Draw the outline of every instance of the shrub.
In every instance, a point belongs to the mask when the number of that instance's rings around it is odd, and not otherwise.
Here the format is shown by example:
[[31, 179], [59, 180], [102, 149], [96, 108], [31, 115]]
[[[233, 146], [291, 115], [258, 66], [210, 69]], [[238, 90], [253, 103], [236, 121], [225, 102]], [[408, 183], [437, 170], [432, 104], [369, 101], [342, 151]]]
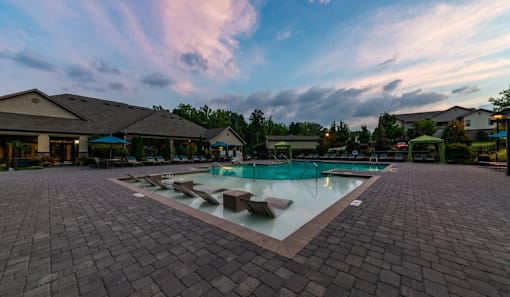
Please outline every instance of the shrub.
[[466, 144], [458, 143], [454, 143], [450, 144], [447, 144], [446, 149], [446, 158], [447, 162], [452, 163], [469, 163], [473, 161], [473, 160], [470, 149]]

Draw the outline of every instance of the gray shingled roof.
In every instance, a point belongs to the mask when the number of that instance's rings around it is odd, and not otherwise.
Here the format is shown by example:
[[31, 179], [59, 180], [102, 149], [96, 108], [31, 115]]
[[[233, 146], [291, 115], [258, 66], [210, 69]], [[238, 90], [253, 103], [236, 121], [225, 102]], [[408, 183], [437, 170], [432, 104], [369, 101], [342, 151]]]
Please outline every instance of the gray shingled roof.
[[71, 119], [50, 117], [20, 114], [0, 112], [0, 126], [2, 130], [20, 131], [27, 132], [43, 132], [74, 133], [87, 133], [92, 134], [94, 132], [89, 122], [81, 119]]
[[203, 127], [184, 119], [177, 115], [166, 111], [157, 111], [152, 113], [123, 129], [121, 131], [130, 134], [136, 134], [156, 136], [165, 136], [179, 138], [197, 138], [201, 137], [205, 138], [205, 136], [207, 129]]
[[312, 136], [292, 135], [279, 135], [281, 136], [275, 135], [271, 135], [273, 136], [266, 136], [266, 140], [269, 141], [316, 141], [320, 139], [320, 137], [318, 136]]
[[405, 114], [396, 114], [397, 119], [403, 122], [408, 123], [413, 123], [420, 120], [431, 119], [438, 114], [442, 112], [443, 111], [432, 111], [430, 112], [411, 113]]
[[458, 106], [454, 106], [438, 114], [432, 118], [434, 121], [438, 123], [447, 122], [461, 118], [470, 113], [475, 109], [470, 108], [466, 108]]
[[60, 94], [62, 95], [49, 96], [62, 105], [72, 110], [77, 111], [89, 120], [91, 133], [104, 134], [109, 134], [116, 133], [124, 129], [133, 123], [149, 115], [154, 112], [152, 109], [130, 105], [123, 103], [93, 98], [72, 94]]

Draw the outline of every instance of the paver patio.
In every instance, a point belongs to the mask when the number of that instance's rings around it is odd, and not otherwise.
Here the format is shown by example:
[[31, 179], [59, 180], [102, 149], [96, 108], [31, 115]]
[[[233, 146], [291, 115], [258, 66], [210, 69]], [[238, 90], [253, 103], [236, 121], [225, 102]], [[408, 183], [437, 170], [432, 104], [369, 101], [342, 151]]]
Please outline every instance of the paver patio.
[[145, 197], [137, 198], [132, 191], [106, 180], [131, 174], [145, 174], [184, 170], [187, 165], [147, 166], [137, 168], [93, 169], [82, 167], [65, 167], [31, 171], [0, 172], [0, 296], [286, 296], [510, 296], [510, 178], [503, 173], [473, 166], [396, 163], [395, 170], [377, 174], [380, 178], [358, 198], [364, 202], [359, 206], [347, 208], [293, 258], [283, 257]]

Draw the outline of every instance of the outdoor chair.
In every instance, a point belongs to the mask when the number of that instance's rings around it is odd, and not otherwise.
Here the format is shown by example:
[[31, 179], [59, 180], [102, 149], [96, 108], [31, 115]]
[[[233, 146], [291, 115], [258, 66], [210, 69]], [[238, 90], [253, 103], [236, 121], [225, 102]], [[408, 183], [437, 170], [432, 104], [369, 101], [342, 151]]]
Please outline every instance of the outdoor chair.
[[145, 160], [144, 164], [153, 165], [158, 165], [162, 163], [157, 160], [152, 156], [146, 156], [146, 162]]
[[146, 176], [146, 178], [151, 181], [148, 181], [148, 182], [155, 186], [159, 186], [162, 189], [167, 190], [171, 190], [174, 188], [170, 185], [162, 182], [161, 178], [157, 178], [153, 176]]
[[413, 161], [424, 161], [425, 159], [424, 155], [420, 154], [414, 154], [413, 157]]
[[130, 174], [127, 174], [129, 178], [130, 177], [132, 180], [139, 182], [144, 182], [144, 180], [138, 177], [134, 176]]
[[396, 153], [394, 158], [396, 162], [397, 161], [401, 161], [405, 160], [403, 158], [403, 154], [399, 153]]
[[139, 166], [143, 165], [143, 162], [138, 161], [135, 156], [128, 156], [127, 159], [127, 165], [132, 166]]
[[194, 189], [193, 191], [199, 196], [205, 200], [215, 205], [220, 205], [221, 203], [221, 199], [215, 197], [211, 194], [228, 190], [227, 188], [219, 187], [204, 187], [206, 188], [198, 189]]
[[174, 190], [182, 193], [186, 195], [187, 196], [196, 198], [198, 194], [192, 189], [189, 188], [185, 186], [174, 182], [173, 185]]
[[380, 161], [384, 160], [388, 160], [388, 154], [386, 153], [382, 153], [379, 155], [379, 159]]
[[292, 202], [292, 200], [277, 198], [269, 197], [261, 201], [246, 200], [247, 206], [247, 210], [251, 213], [266, 216], [270, 218], [274, 218], [281, 214], [281, 212], [289, 206]]
[[428, 153], [424, 156], [424, 160], [426, 161], [430, 161], [434, 162], [435, 160], [435, 158], [432, 153]]
[[170, 164], [170, 162], [166, 160], [165, 159], [163, 156], [155, 156], [154, 159], [161, 164]]

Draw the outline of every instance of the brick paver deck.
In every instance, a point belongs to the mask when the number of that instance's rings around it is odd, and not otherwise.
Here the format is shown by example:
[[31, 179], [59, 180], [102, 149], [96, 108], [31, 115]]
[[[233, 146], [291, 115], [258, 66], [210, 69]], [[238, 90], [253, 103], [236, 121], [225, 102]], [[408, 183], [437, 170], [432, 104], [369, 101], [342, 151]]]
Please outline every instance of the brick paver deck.
[[95, 169], [80, 167], [68, 167], [0, 173], [0, 296], [113, 296], [436, 296], [510, 296], [510, 178], [503, 173], [473, 166], [401, 163], [395, 165], [396, 170], [381, 173], [381, 178], [358, 198], [364, 202], [358, 207], [350, 206], [335, 219], [299, 253], [291, 259], [273, 253], [145, 197], [136, 198], [132, 191], [110, 182], [106, 178], [136, 174], [178, 171], [185, 166], [147, 166], [139, 168]]

